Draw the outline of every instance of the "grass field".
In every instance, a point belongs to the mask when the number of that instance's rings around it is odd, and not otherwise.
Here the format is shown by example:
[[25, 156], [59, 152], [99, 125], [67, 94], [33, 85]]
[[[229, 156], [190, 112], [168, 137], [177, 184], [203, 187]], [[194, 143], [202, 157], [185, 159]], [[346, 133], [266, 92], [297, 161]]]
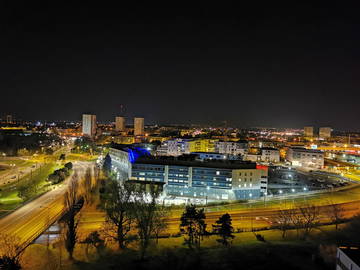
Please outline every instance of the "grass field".
[[82, 154], [71, 153], [66, 155], [66, 160], [69, 161], [94, 161], [98, 158], [97, 157], [96, 155]]
[[[319, 269], [320, 265], [313, 258], [318, 252], [318, 241], [307, 241], [299, 240], [296, 236], [296, 231], [290, 231], [288, 237], [283, 239], [280, 232], [275, 230], [261, 232], [267, 242], [259, 242], [253, 233], [236, 233], [231, 247], [224, 247], [216, 241], [218, 236], [205, 237], [201, 244], [201, 249], [190, 249], [183, 245], [184, 241], [183, 237], [160, 239], [157, 245], [154, 239], [149, 248], [146, 261], [139, 261], [138, 242], [133, 242], [123, 251], [118, 250], [116, 243], [108, 243], [100, 256], [94, 247], [83, 244], [77, 244], [74, 251], [75, 262], [70, 262], [67, 258], [67, 251], [60, 245], [51, 246], [48, 252], [46, 246], [32, 245], [26, 251], [23, 258], [24, 269], [43, 269], [47, 265], [51, 264], [62, 265], [63, 269], [71, 270], [90, 269], [121, 269], [142, 269], [260, 269]], [[314, 237], [322, 231], [331, 230], [331, 226], [325, 226], [319, 230], [313, 232]], [[43, 254], [35, 257], [34, 254]]]
[[[22, 199], [17, 196], [18, 193], [16, 189], [16, 185], [12, 185], [4, 188], [0, 191], [0, 216], [6, 212], [15, 209], [23, 203]], [[21, 183], [25, 184], [30, 181], [39, 185], [39, 189], [38, 194], [40, 194], [46, 191], [46, 187], [48, 184], [46, 180], [49, 174], [59, 167], [56, 163], [49, 163], [33, 172], [32, 176], [28, 175], [21, 179]]]

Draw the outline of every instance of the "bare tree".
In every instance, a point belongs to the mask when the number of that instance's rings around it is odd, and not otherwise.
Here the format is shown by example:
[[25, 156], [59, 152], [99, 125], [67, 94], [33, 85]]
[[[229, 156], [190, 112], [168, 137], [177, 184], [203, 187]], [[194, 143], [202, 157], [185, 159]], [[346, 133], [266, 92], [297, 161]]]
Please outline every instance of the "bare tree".
[[7, 269], [12, 270], [21, 269], [20, 259], [22, 254], [24, 250], [22, 245], [21, 244], [20, 238], [14, 235], [9, 235], [1, 233], [0, 234], [0, 269]]
[[94, 231], [88, 235], [81, 243], [86, 244], [86, 248], [85, 251], [87, 259], [88, 257], [88, 249], [89, 245], [93, 246], [96, 250], [99, 256], [101, 256], [101, 253], [102, 251], [105, 247], [105, 242], [104, 240], [100, 238], [100, 233], [99, 235], [98, 231]]
[[156, 213], [157, 217], [154, 221], [155, 221], [154, 228], [154, 235], [156, 238], [156, 243], [158, 244], [160, 233], [164, 232], [168, 227], [168, 225], [166, 221], [166, 219], [168, 216], [169, 215], [168, 210], [164, 205], [159, 205]]
[[135, 192], [133, 186], [129, 184], [125, 183], [121, 183], [117, 181], [109, 179], [107, 184], [105, 188], [105, 191], [101, 197], [101, 203], [102, 207], [105, 211], [106, 215], [106, 220], [104, 226], [104, 232], [108, 238], [111, 238], [117, 241], [120, 249], [125, 249], [126, 237], [132, 226], [134, 222], [134, 198]]
[[77, 240], [77, 234], [78, 222], [76, 219], [76, 214], [78, 210], [78, 203], [80, 199], [78, 193], [78, 177], [76, 173], [75, 173], [72, 178], [69, 182], [67, 191], [64, 195], [65, 214], [64, 218], [65, 228], [65, 247], [69, 254], [70, 259], [73, 260], [73, 251], [75, 247]]
[[304, 204], [306, 205], [300, 207], [299, 209], [300, 215], [302, 221], [302, 225], [304, 233], [303, 237], [305, 238], [309, 235], [313, 228], [317, 227], [319, 223], [320, 214], [319, 213], [319, 207], [311, 204]]
[[276, 222], [276, 226], [275, 227], [279, 229], [282, 233], [282, 238], [285, 238], [287, 230], [291, 229], [294, 220], [292, 216], [293, 212], [291, 209], [286, 209], [288, 210], [280, 210], [278, 214], [274, 220]]
[[290, 216], [292, 226], [296, 229], [298, 239], [300, 236], [300, 231], [303, 227], [303, 219], [299, 212], [300, 211], [296, 208], [292, 208], [287, 210], [288, 212], [289, 218]]
[[90, 204], [91, 202], [92, 194], [92, 175], [91, 168], [87, 168], [84, 179], [82, 183], [83, 185], [83, 189], [84, 199], [86, 204]]
[[340, 205], [342, 204], [337, 204], [333, 203], [335, 202], [329, 201], [327, 210], [326, 211], [327, 214], [330, 219], [335, 226], [335, 229], [338, 230], [338, 226], [344, 219], [344, 208]]
[[140, 241], [140, 257], [142, 261], [145, 258], [146, 252], [150, 244], [151, 238], [157, 233], [165, 227], [164, 215], [164, 211], [163, 207], [157, 205], [156, 199], [159, 197], [160, 191], [159, 186], [158, 186], [152, 184], [151, 183], [149, 193], [144, 190], [137, 192], [135, 208], [136, 210], [135, 212], [136, 226], [138, 230]]

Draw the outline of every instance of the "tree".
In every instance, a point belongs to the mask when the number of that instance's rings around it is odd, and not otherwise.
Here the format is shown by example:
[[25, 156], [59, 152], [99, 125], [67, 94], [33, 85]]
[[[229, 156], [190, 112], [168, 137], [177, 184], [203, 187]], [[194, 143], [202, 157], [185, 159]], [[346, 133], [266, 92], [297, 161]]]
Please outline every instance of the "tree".
[[86, 254], [88, 254], [88, 246], [91, 245], [96, 249], [98, 254], [101, 255], [101, 251], [103, 250], [105, 246], [105, 242], [104, 240], [100, 238], [100, 233], [99, 235], [98, 231], [93, 231], [95, 232], [90, 233], [85, 240], [82, 241], [82, 243], [87, 244], [86, 250]]
[[103, 168], [103, 172], [104, 170], [105, 175], [110, 175], [112, 162], [111, 159], [110, 155], [108, 154], [107, 154], [104, 159]]
[[185, 243], [191, 248], [196, 247], [200, 247], [201, 240], [206, 231], [206, 225], [205, 221], [206, 217], [203, 209], [196, 209], [196, 205], [188, 205], [182, 215], [180, 219], [180, 230], [182, 234], [186, 234], [189, 238], [185, 238]]
[[282, 230], [282, 238], [285, 238], [287, 230], [291, 229], [293, 220], [292, 215], [293, 211], [290, 209], [286, 209], [288, 210], [280, 210], [277, 216], [274, 221], [276, 222], [276, 228], [278, 228], [281, 232]]
[[134, 211], [135, 217], [136, 227], [138, 231], [140, 242], [140, 257], [142, 261], [145, 258], [146, 252], [149, 246], [150, 242], [152, 236], [156, 234], [157, 230], [163, 227], [165, 222], [164, 220], [163, 209], [157, 205], [156, 200], [160, 193], [159, 186], [154, 185], [150, 185], [150, 189], [149, 193], [145, 192], [144, 190], [138, 191], [136, 195], [135, 212]]
[[126, 241], [126, 237], [132, 226], [134, 222], [134, 200], [133, 200], [135, 193], [134, 188], [131, 184], [127, 183], [121, 183], [117, 181], [109, 179], [104, 192], [101, 197], [101, 201], [102, 207], [106, 214], [106, 218], [104, 226], [104, 232], [108, 237], [113, 239], [117, 241], [120, 249], [125, 248]]
[[35, 183], [28, 183], [25, 185], [21, 185], [17, 187], [18, 191], [18, 197], [19, 197], [24, 201], [26, 201], [32, 198], [37, 193], [38, 189], [38, 185]]
[[84, 194], [84, 198], [86, 203], [89, 204], [91, 203], [92, 181], [92, 177], [91, 168], [87, 168], [83, 182], [82, 181], [83, 185], [84, 191], [83, 189]]
[[70, 170], [74, 167], [73, 166], [72, 162], [69, 162], [67, 163], [63, 166], [69, 170]]
[[217, 241], [225, 246], [229, 246], [231, 244], [231, 240], [235, 237], [232, 233], [233, 233], [232, 221], [231, 216], [227, 213], [223, 215], [216, 221], [216, 225], [213, 225], [213, 229], [215, 232], [216, 233], [221, 236], [221, 239], [218, 239]]
[[318, 226], [319, 216], [319, 208], [314, 205], [309, 204], [302, 206], [299, 208], [301, 220], [302, 220], [302, 226], [304, 230], [304, 238], [305, 238], [310, 234], [311, 230], [317, 226]]
[[333, 224], [335, 224], [335, 229], [338, 230], [338, 225], [343, 221], [344, 217], [344, 211], [343, 207], [339, 204], [336, 204], [332, 202], [330, 202], [327, 211], [327, 213], [329, 217]]
[[77, 205], [79, 201], [78, 190], [78, 177], [76, 172], [69, 183], [68, 188], [64, 196], [64, 202], [66, 213], [64, 217], [65, 225], [65, 247], [69, 254], [70, 259], [73, 260], [73, 251], [75, 247], [77, 240], [77, 232], [78, 222], [76, 219], [77, 209]]
[[10, 270], [14, 270], [21, 269], [21, 265], [20, 262], [21, 256], [24, 250], [23, 246], [21, 245], [20, 238], [14, 235], [9, 235], [1, 233], [0, 234], [0, 269]]
[[52, 155], [54, 152], [51, 148], [47, 148], [45, 151], [46, 154], [48, 155]]

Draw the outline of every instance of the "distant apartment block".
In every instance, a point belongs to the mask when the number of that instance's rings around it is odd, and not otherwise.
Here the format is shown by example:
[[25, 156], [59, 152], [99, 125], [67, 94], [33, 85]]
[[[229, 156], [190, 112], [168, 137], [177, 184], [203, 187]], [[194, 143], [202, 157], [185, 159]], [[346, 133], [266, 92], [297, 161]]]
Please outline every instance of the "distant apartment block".
[[185, 153], [200, 152], [214, 152], [215, 150], [215, 144], [216, 140], [208, 139], [196, 139], [194, 140], [190, 140], [184, 141], [184, 149]]
[[314, 135], [314, 128], [311, 126], [308, 126], [304, 127], [304, 136], [307, 137], [313, 137]]
[[6, 115], [6, 123], [10, 124], [13, 123], [13, 119], [12, 115]]
[[145, 135], [144, 130], [144, 118], [134, 118], [134, 135], [137, 136], [143, 136]]
[[324, 165], [324, 154], [322, 151], [297, 147], [292, 147], [294, 148], [289, 148], [286, 155], [286, 159], [294, 166], [300, 166], [312, 168], [322, 168]]
[[319, 130], [319, 138], [322, 139], [327, 139], [331, 137], [331, 135], [332, 129], [329, 127], [320, 127]]
[[261, 148], [261, 161], [267, 162], [271, 162], [276, 163], [280, 162], [280, 151], [277, 149], [276, 148], [264, 147], [265, 148]]
[[261, 148], [258, 148], [256, 152], [249, 153], [245, 155], [245, 159], [250, 161], [257, 162], [261, 162], [276, 163], [280, 162], [280, 152], [278, 149], [270, 147], [265, 147]]
[[82, 119], [82, 132], [84, 136], [94, 137], [96, 134], [97, 125], [96, 122], [96, 115], [87, 114], [83, 114]]
[[125, 131], [125, 118], [123, 117], [116, 117], [115, 120], [115, 130], [119, 132], [121, 132]]
[[214, 142], [214, 152], [221, 153], [221, 154], [238, 155], [242, 155], [242, 156], [246, 154], [248, 147], [248, 143], [246, 142], [241, 142], [223, 141], [218, 141]]
[[187, 139], [171, 139], [173, 140], [168, 140], [163, 142], [158, 148], [157, 150], [157, 154], [159, 155], [178, 156], [183, 154], [187, 154], [195, 152], [215, 152], [215, 145], [216, 141], [215, 140], [207, 139], [197, 139], [193, 140]]

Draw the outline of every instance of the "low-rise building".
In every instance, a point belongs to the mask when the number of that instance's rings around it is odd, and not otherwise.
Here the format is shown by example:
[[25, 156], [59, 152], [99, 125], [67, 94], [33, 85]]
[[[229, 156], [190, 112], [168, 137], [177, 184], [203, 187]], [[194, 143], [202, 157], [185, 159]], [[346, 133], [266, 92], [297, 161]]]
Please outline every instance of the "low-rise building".
[[324, 153], [321, 151], [312, 149], [308, 149], [297, 147], [293, 147], [288, 149], [286, 156], [287, 161], [288, 161], [294, 166], [300, 166], [312, 168], [322, 168], [324, 165]]
[[338, 249], [337, 247], [336, 262], [336, 270], [360, 270], [360, 251], [359, 247], [339, 247]]
[[224, 199], [248, 199], [257, 198], [267, 193], [267, 167], [258, 167], [256, 163], [237, 160], [202, 160], [196, 159], [196, 155], [184, 155], [177, 157], [156, 157], [152, 156], [146, 151], [129, 147], [120, 146], [115, 148], [110, 148], [110, 155], [113, 161], [113, 169], [118, 173], [119, 177], [124, 177], [130, 181], [151, 181], [164, 183], [164, 191], [166, 195], [190, 197], [195, 198]]
[[248, 143], [246, 142], [241, 142], [223, 141], [218, 141], [214, 143], [214, 152], [215, 152], [223, 154], [238, 155], [245, 155], [247, 151], [248, 147]]
[[242, 156], [238, 155], [222, 154], [214, 152], [193, 152], [192, 155], [195, 155], [197, 160], [236, 160], [242, 160]]
[[261, 156], [260, 160], [264, 162], [269, 162], [276, 163], [280, 162], [280, 154], [279, 150], [275, 148], [265, 147], [263, 148], [261, 148]]

